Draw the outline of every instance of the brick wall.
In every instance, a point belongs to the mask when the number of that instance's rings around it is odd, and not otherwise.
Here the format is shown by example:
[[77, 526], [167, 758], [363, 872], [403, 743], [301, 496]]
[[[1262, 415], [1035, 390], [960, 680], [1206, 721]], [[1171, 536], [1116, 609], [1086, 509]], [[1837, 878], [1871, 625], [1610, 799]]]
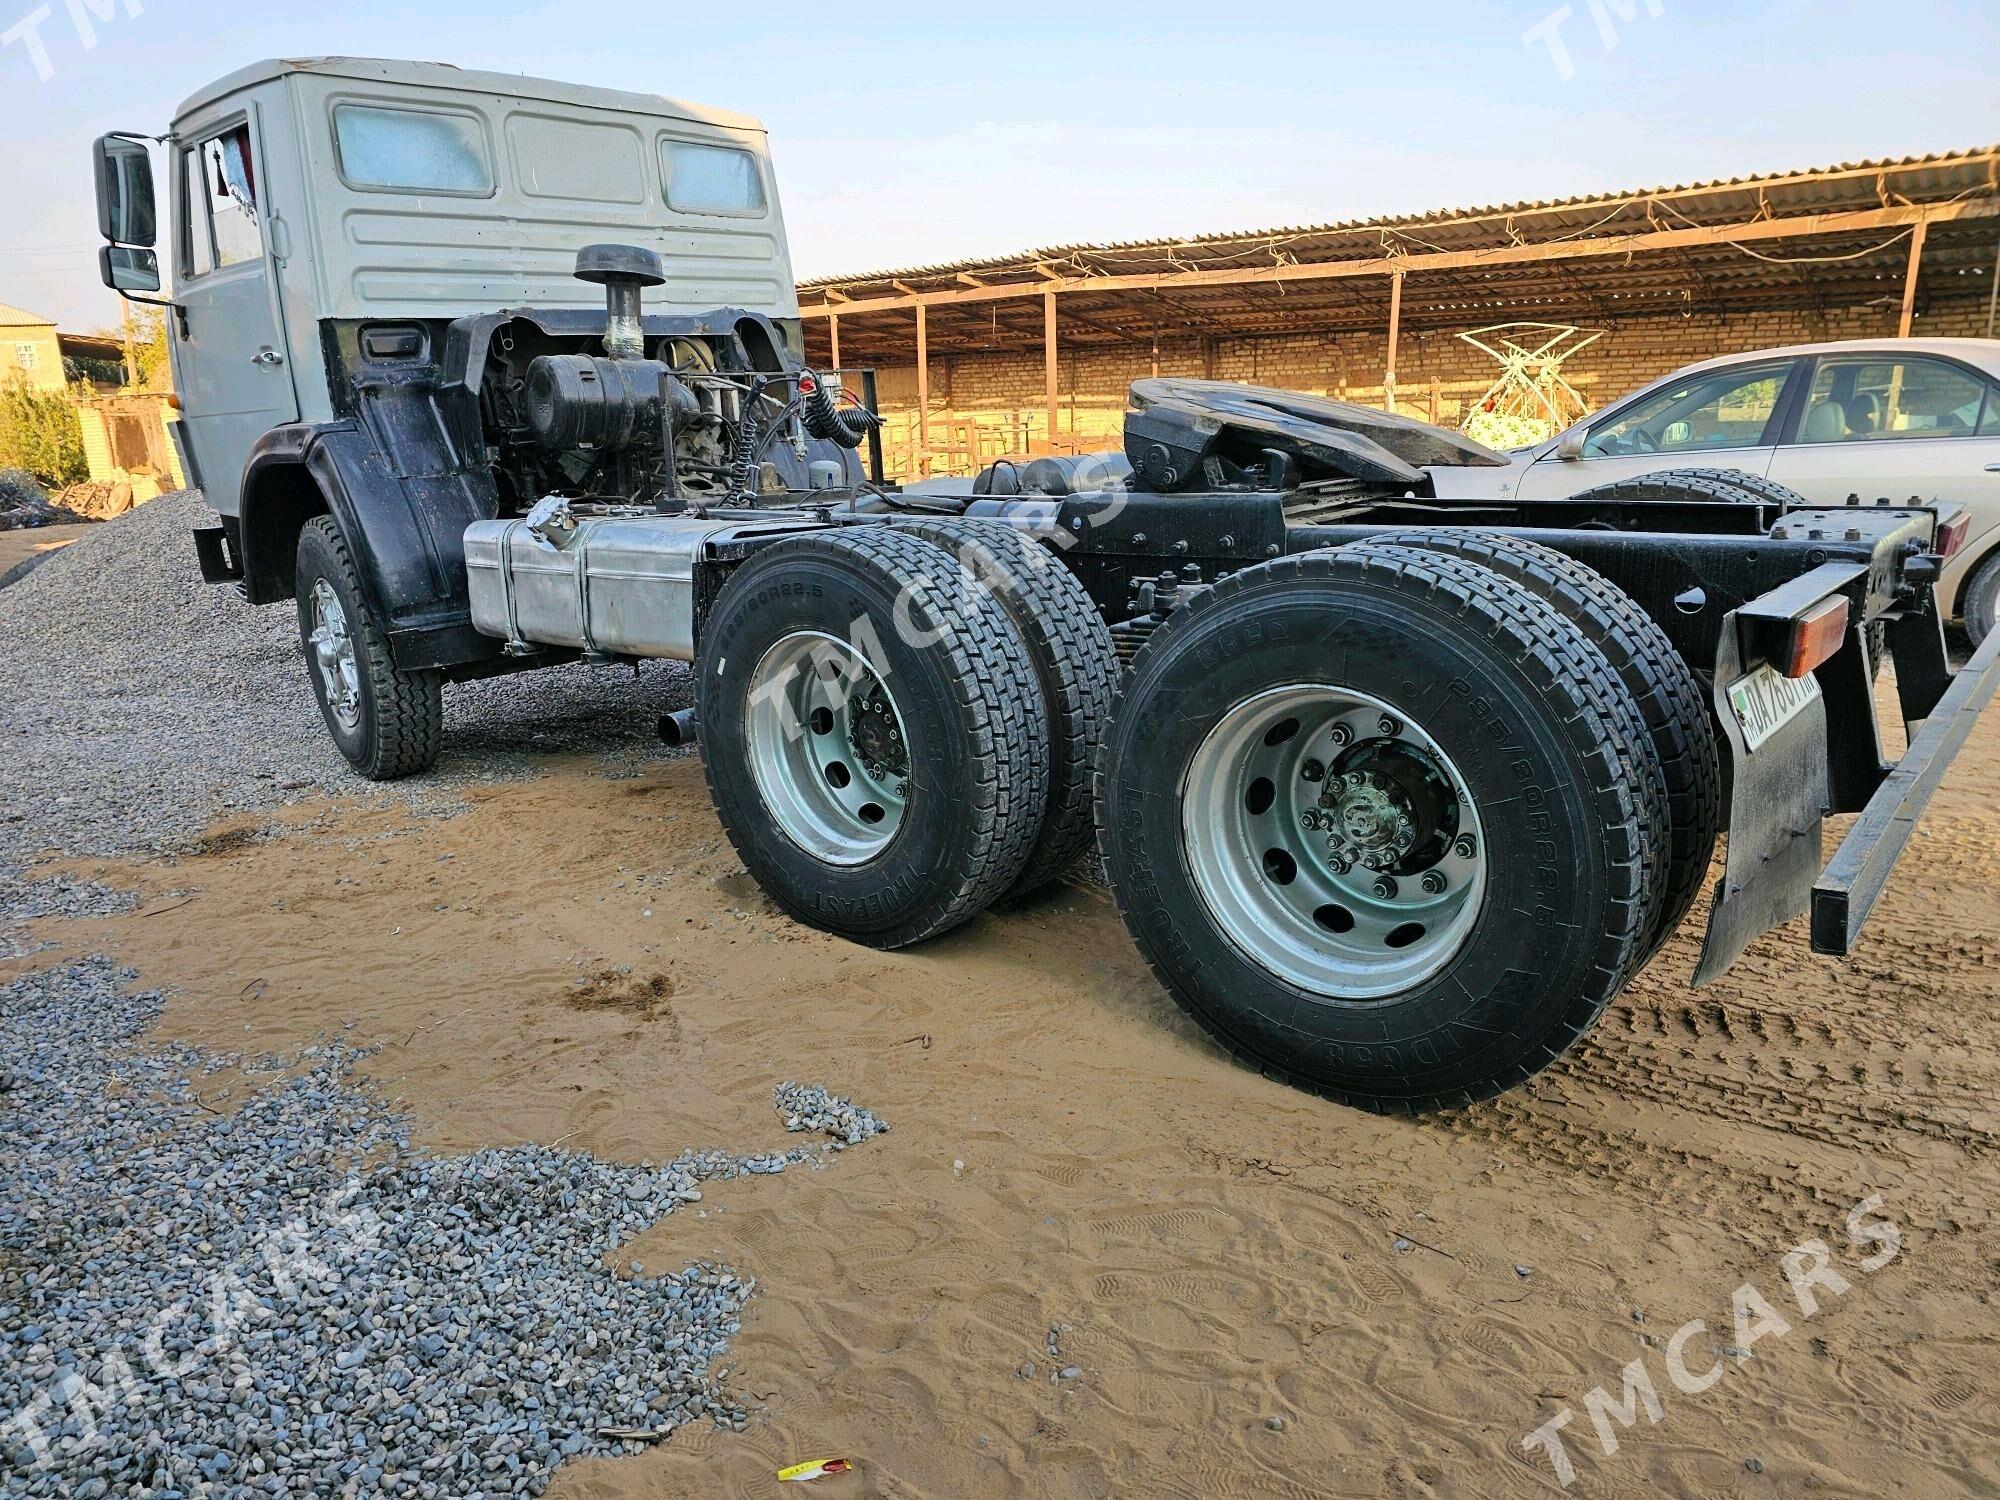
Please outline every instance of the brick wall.
[[[1725, 315], [1669, 315], [1590, 323], [1604, 334], [1565, 365], [1564, 374], [1594, 410], [1686, 364], [1729, 353], [1789, 344], [1895, 334], [1899, 309], [1888, 304], [1813, 311], [1788, 311]], [[1015, 354], [933, 356], [930, 369], [931, 467], [935, 472], [968, 472], [982, 462], [1048, 449], [1043, 359], [1039, 348]], [[1382, 404], [1386, 337], [1383, 333], [1163, 340], [1158, 349], [1157, 373], [1241, 381], [1297, 389], [1373, 405]], [[1118, 446], [1126, 386], [1155, 370], [1150, 346], [1061, 350], [1058, 449]], [[1399, 341], [1396, 405], [1405, 413], [1455, 427], [1498, 372], [1494, 361], [1447, 330], [1406, 330]], [[886, 417], [886, 457], [892, 475], [916, 472], [916, 387], [914, 365], [881, 368], [878, 389]], [[1983, 298], [1936, 300], [1914, 325], [1918, 335], [1983, 336], [1987, 307]]]

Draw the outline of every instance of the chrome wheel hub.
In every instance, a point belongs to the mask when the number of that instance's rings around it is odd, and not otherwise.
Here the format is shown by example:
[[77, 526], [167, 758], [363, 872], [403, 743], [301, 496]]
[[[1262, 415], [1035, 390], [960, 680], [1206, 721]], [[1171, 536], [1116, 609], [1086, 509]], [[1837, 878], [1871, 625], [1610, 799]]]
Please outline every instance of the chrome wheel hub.
[[783, 637], [767, 651], [750, 676], [747, 751], [762, 800], [784, 834], [813, 856], [838, 866], [864, 863], [885, 848], [903, 824], [911, 769], [904, 722], [888, 684], [863, 655], [837, 637], [818, 631], [800, 631]]
[[323, 578], [315, 580], [310, 594], [312, 626], [306, 644], [319, 675], [326, 707], [343, 729], [354, 730], [360, 722], [360, 685], [356, 652], [343, 605], [329, 582]]
[[1210, 913], [1229, 940], [1258, 965], [1328, 1002], [1380, 1000], [1406, 991], [1440, 971], [1467, 941], [1482, 904], [1488, 872], [1478, 815], [1462, 775], [1422, 727], [1371, 695], [1331, 684], [1302, 684], [1266, 691], [1232, 708], [1197, 747], [1183, 786], [1182, 837], [1190, 873]]

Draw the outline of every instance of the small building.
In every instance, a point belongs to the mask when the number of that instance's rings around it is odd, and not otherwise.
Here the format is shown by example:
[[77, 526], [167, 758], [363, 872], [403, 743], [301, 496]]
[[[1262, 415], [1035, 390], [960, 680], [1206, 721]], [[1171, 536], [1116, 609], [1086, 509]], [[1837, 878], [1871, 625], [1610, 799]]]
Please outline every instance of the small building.
[[59, 391], [65, 388], [65, 370], [55, 322], [9, 304], [0, 303], [0, 383], [24, 383], [40, 390]]
[[177, 419], [170, 394], [162, 392], [116, 392], [77, 397], [76, 404], [91, 481], [100, 484], [130, 483], [134, 503], [141, 503], [164, 492], [187, 487], [177, 451], [166, 424]]

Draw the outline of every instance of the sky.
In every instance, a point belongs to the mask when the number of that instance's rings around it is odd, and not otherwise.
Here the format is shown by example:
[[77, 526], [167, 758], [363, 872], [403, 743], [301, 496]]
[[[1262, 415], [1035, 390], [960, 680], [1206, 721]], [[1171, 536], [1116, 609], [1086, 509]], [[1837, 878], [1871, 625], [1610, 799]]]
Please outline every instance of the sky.
[[1463, 4], [1219, 3], [934, 5], [682, 6], [611, 1], [496, 11], [468, 0], [299, 6], [201, 0], [0, 0], [0, 188], [0, 298], [79, 329], [116, 322], [118, 300], [97, 283], [89, 142], [107, 129], [162, 133], [177, 102], [211, 79], [261, 57], [337, 54], [409, 57], [656, 93], [754, 114], [769, 128], [796, 272], [803, 277], [915, 266], [1045, 246], [1255, 229], [1659, 185], [2000, 142], [2000, 9], [1992, 0], [1768, 0], [1464, 0]]

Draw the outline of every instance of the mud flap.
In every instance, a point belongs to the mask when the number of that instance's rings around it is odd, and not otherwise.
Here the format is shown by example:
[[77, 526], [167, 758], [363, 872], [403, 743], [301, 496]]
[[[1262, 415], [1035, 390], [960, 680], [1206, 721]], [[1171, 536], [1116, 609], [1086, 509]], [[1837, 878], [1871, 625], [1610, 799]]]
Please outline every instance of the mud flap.
[[1843, 955], [1850, 953], [1929, 801], [1979, 717], [2000, 691], [2000, 630], [1991, 635], [1933, 703], [1911, 739], [1908, 750], [1853, 825], [1819, 879], [1813, 895], [1812, 945], [1815, 952]]
[[1724, 875], [1715, 892], [1701, 959], [1691, 983], [1697, 990], [1719, 977], [1762, 934], [1807, 912], [1821, 863], [1823, 814], [1828, 801], [1827, 725], [1824, 700], [1816, 690], [1776, 728], [1753, 739], [1730, 691], [1744, 680], [1734, 613], [1723, 622], [1714, 678], [1714, 699], [1720, 727], [1729, 749], [1733, 778]]

